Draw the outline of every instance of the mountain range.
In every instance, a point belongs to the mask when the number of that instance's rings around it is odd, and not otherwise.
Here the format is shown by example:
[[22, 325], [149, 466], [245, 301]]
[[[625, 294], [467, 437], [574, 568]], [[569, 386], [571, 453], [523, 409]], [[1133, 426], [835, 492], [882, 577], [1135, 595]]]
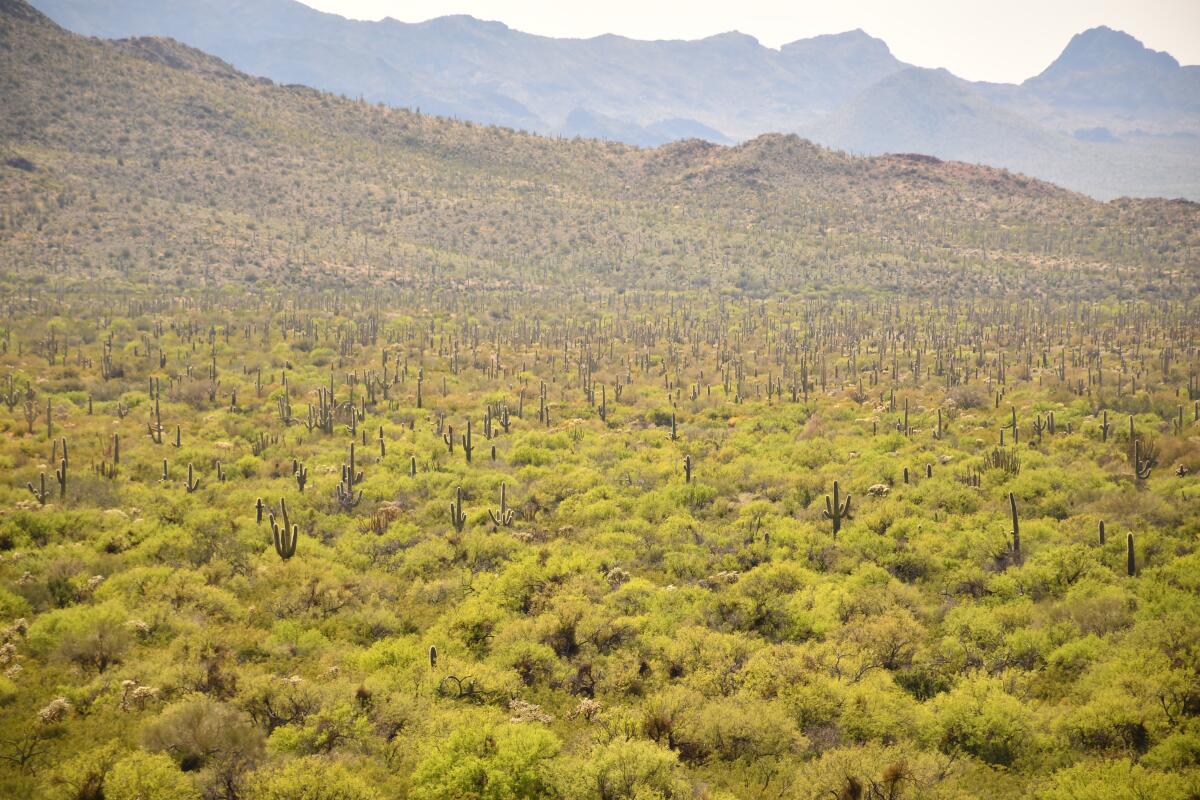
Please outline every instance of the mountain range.
[[217, 56], [244, 72], [394, 106], [551, 135], [609, 139], [647, 147], [692, 137], [729, 145], [768, 132], [794, 132], [827, 146], [863, 154], [910, 152], [1010, 168], [1104, 199], [1125, 195], [1200, 198], [1200, 66], [1182, 66], [1168, 54], [1150, 50], [1126, 33], [1101, 27], [1078, 34], [1043, 72], [1019, 84], [969, 82], [942, 70], [913, 67], [895, 58], [886, 43], [859, 30], [799, 40], [773, 50], [736, 31], [693, 41], [640, 41], [613, 35], [584, 39], [558, 39], [533, 35], [467, 16], [446, 16], [420, 23], [354, 21], [286, 0], [35, 0], [34, 6], [71, 31], [99, 37], [166, 36]]

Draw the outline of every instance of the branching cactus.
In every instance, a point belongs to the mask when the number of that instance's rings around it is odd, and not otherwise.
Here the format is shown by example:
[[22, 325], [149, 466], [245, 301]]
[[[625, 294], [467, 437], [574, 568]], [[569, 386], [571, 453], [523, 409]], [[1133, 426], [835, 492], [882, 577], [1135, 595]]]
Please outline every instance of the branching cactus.
[[462, 437], [462, 445], [466, 458], [466, 462], [471, 463], [473, 448], [472, 439], [472, 422], [470, 418], [468, 418], [466, 432]]
[[1033, 431], [1037, 438], [1039, 443], [1041, 442], [1043, 435], [1047, 428], [1047, 424], [1043, 421], [1042, 416], [1038, 414], [1033, 425]]
[[500, 527], [512, 526], [515, 516], [515, 511], [507, 507], [506, 492], [506, 484], [502, 483], [500, 489], [500, 505], [498, 513], [488, 508], [488, 513], [495, 526]]
[[1133, 465], [1136, 479], [1140, 481], [1145, 481], [1149, 476], [1156, 462], [1156, 455], [1154, 445], [1148, 445], [1144, 450], [1140, 440], [1136, 440], [1134, 444], [1134, 460]]
[[1012, 429], [1012, 440], [1014, 445], [1019, 443], [1019, 430], [1016, 410], [1014, 405], [1011, 409], [1011, 421], [1002, 427], [1007, 428]]
[[157, 444], [161, 444], [164, 430], [161, 421], [160, 405], [159, 400], [156, 395], [152, 422], [147, 423], [148, 432], [151, 439]]
[[462, 509], [462, 491], [461, 487], [457, 487], [455, 501], [450, 504], [451, 521], [453, 526], [456, 531], [461, 533], [466, 523], [466, 516]]
[[831, 499], [829, 495], [825, 496], [826, 507], [822, 514], [832, 522], [834, 538], [840, 532], [842, 520], [853, 520], [851, 509], [852, 495], [847, 494], [844, 503], [840, 499], [840, 487], [839, 482], [835, 480], [833, 484], [833, 494]]
[[194, 476], [193, 466], [189, 462], [188, 469], [188, 476], [186, 480], [185, 487], [187, 493], [192, 493], [199, 489], [201, 482], [199, 478]]
[[356, 493], [353, 487], [363, 479], [363, 473], [356, 468], [356, 457], [355, 444], [352, 440], [350, 445], [349, 458], [349, 463], [342, 465], [341, 473], [342, 477], [340, 482], [335, 488], [335, 497], [342, 510], [350, 511], [360, 503], [362, 498], [361, 490]]
[[272, 537], [275, 550], [281, 559], [286, 561], [295, 554], [299, 533], [298, 524], [291, 524], [285, 500], [281, 498], [279, 519], [273, 511], [269, 516], [269, 522], [272, 532]]
[[59, 485], [59, 498], [65, 498], [68, 480], [68, 461], [66, 440], [64, 438], [63, 443], [63, 456], [60, 460], [60, 466], [56, 469], [55, 474], [56, 479]]
[[31, 482], [27, 482], [27, 488], [38, 501], [40, 505], [45, 505], [49, 495], [49, 491], [46, 486], [46, 475], [44, 471], [40, 473], [40, 484], [39, 488], [35, 488]]

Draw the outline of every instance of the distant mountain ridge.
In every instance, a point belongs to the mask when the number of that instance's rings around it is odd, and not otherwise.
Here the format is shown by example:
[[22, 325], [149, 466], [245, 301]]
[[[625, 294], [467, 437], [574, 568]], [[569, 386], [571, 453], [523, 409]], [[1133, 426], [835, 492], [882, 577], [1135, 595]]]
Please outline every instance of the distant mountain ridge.
[[504, 25], [457, 14], [418, 23], [353, 21], [289, 0], [34, 0], [34, 5], [68, 30], [108, 38], [165, 35], [217, 56], [244, 72], [426, 112], [546, 134], [610, 139], [647, 147], [694, 136], [725, 145], [768, 132], [797, 132], [830, 146], [863, 153], [917, 152], [1020, 170], [1105, 199], [1125, 194], [1200, 198], [1200, 67], [1182, 66], [1171, 55], [1148, 49], [1130, 35], [1103, 26], [1079, 33], [1043, 72], [1018, 85], [964, 81], [944, 71], [913, 68], [895, 58], [886, 43], [858, 30], [803, 39], [773, 50], [736, 31], [693, 41], [642, 41], [609, 34], [588, 39], [556, 39], [519, 32]]

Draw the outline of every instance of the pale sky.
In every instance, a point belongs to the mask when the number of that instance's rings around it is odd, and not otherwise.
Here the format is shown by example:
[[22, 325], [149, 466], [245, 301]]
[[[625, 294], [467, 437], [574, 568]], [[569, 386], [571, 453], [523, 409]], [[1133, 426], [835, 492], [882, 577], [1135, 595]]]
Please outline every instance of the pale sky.
[[791, 0], [739, 0], [679, 2], [660, 0], [467, 0], [301, 0], [312, 7], [359, 19], [378, 19], [388, 16], [410, 23], [457, 12], [502, 22], [517, 30], [554, 37], [588, 37], [610, 32], [638, 39], [694, 39], [734, 29], [751, 35], [773, 48], [799, 38], [860, 28], [886, 41], [899, 59], [919, 66], [944, 67], [966, 79], [1019, 82], [1043, 70], [1059, 53], [1073, 34], [1101, 24], [1130, 33], [1152, 49], [1168, 51], [1183, 64], [1200, 64], [1200, 0]]

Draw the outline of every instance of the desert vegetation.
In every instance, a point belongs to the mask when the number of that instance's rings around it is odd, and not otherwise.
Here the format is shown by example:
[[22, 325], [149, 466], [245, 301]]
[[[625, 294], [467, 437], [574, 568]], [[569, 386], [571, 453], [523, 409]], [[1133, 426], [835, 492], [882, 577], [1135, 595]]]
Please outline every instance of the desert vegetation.
[[0, 192], [0, 795], [85, 800], [471, 798], [839, 798], [1195, 798], [1200, 791], [1200, 486], [1200, 351], [1197, 336], [1196, 206], [1158, 201], [1094, 202], [1017, 175], [908, 157], [854, 159], [781, 136], [726, 150], [693, 143], [649, 151], [593, 142], [548, 140], [388, 109], [247, 78], [171, 43], [102, 43], [65, 35], [16, 0], [0, 0], [0, 127], [6, 160]]

